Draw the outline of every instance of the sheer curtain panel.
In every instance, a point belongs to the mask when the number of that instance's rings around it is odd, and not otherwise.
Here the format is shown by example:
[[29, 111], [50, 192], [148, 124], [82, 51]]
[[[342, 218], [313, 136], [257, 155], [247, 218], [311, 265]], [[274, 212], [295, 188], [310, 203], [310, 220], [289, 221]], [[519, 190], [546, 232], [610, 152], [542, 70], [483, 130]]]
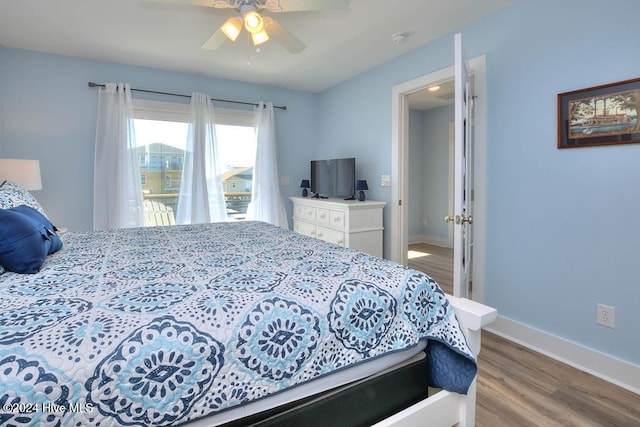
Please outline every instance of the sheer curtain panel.
[[271, 223], [284, 228], [288, 228], [286, 211], [281, 199], [277, 161], [275, 122], [273, 104], [269, 102], [260, 102], [254, 110], [256, 125], [257, 148], [252, 185], [252, 198], [247, 210], [247, 219], [258, 220]]
[[129, 227], [142, 226], [144, 221], [141, 183], [134, 127], [131, 91], [129, 84], [117, 83], [107, 83], [98, 92], [98, 108], [95, 145], [94, 180], [94, 228], [98, 230]]
[[226, 212], [222, 179], [222, 169], [220, 165], [215, 130], [215, 120], [212, 102], [209, 95], [202, 93], [192, 93], [190, 107], [188, 134], [184, 159], [176, 219], [177, 224], [188, 224], [224, 221], [226, 217]]

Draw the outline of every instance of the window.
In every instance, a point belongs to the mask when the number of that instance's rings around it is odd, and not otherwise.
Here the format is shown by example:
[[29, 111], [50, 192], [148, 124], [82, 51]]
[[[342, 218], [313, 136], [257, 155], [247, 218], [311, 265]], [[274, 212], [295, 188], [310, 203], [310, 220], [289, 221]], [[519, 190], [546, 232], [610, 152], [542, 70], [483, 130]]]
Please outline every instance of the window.
[[[165, 191], [168, 191], [175, 190], [174, 181], [172, 178], [172, 177], [171, 173], [166, 173], [165, 176], [165, 182], [164, 187]], [[178, 186], [178, 190], [179, 192], [179, 188]]]
[[[188, 127], [189, 105], [185, 104], [138, 100], [134, 100], [134, 121], [144, 199], [154, 200], [172, 208], [175, 212], [177, 208]], [[253, 113], [249, 111], [216, 108], [216, 133], [220, 162], [223, 167], [223, 184], [228, 217], [240, 220], [245, 218], [247, 207], [251, 199], [251, 188], [256, 150], [255, 129], [253, 122]]]

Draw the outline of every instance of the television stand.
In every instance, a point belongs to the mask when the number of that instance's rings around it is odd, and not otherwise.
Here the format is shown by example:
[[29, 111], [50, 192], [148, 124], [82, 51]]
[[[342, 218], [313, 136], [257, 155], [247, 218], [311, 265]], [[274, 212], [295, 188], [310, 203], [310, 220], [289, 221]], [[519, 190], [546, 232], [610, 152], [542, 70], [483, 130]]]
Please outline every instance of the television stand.
[[293, 204], [293, 230], [302, 234], [318, 238], [325, 241], [371, 254], [379, 257], [383, 257], [383, 209], [386, 203], [381, 201], [347, 201], [337, 198], [321, 199], [290, 197]]

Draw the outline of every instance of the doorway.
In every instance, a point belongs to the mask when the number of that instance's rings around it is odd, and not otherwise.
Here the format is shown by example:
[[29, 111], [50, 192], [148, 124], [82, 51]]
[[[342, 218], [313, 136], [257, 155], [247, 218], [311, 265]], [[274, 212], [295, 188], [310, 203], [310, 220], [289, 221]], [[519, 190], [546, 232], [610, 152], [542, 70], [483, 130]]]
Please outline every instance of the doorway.
[[408, 94], [409, 112], [409, 142], [408, 146], [409, 166], [408, 245], [407, 265], [430, 275], [446, 293], [453, 294], [453, 250], [454, 244], [453, 225], [444, 221], [444, 216], [452, 213], [454, 206], [454, 124], [455, 117], [454, 102], [455, 89], [453, 80], [449, 80], [412, 93]]
[[[393, 87], [392, 112], [392, 129], [393, 133], [392, 150], [392, 159], [391, 250], [391, 259], [408, 266], [408, 256], [410, 219], [409, 214], [412, 204], [418, 202], [410, 193], [410, 178], [414, 175], [411, 169], [409, 142], [410, 130], [410, 96], [431, 86], [444, 84], [453, 79], [455, 69], [451, 66], [431, 73]], [[484, 255], [486, 183], [486, 62], [484, 55], [468, 61], [474, 77], [475, 85], [475, 107], [473, 124], [475, 135], [473, 190], [472, 196], [475, 214], [473, 237], [473, 284], [474, 288], [473, 299], [482, 303], [484, 296]], [[441, 219], [444, 225], [444, 216], [449, 214], [444, 211]]]

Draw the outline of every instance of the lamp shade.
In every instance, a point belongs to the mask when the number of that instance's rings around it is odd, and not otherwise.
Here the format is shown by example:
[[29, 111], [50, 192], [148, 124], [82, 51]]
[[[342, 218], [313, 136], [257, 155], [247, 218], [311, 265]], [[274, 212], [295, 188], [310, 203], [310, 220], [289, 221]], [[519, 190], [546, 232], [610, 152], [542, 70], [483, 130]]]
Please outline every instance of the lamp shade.
[[358, 180], [356, 183], [356, 188], [354, 188], [358, 191], [364, 190], [368, 190], [367, 180]]
[[268, 41], [270, 37], [269, 36], [265, 30], [264, 29], [260, 31], [255, 33], [251, 33], [252, 40], [255, 46], [257, 46]]
[[0, 184], [6, 180], [14, 182], [29, 191], [37, 190], [41, 190], [42, 186], [39, 160], [9, 159], [0, 159]]
[[222, 25], [221, 30], [230, 40], [235, 41], [237, 38], [242, 28], [242, 20], [238, 17], [231, 17]]
[[359, 191], [358, 200], [361, 201], [365, 201], [365, 195], [364, 190], [368, 190], [368, 186], [366, 180], [357, 180], [356, 185], [356, 191]]

